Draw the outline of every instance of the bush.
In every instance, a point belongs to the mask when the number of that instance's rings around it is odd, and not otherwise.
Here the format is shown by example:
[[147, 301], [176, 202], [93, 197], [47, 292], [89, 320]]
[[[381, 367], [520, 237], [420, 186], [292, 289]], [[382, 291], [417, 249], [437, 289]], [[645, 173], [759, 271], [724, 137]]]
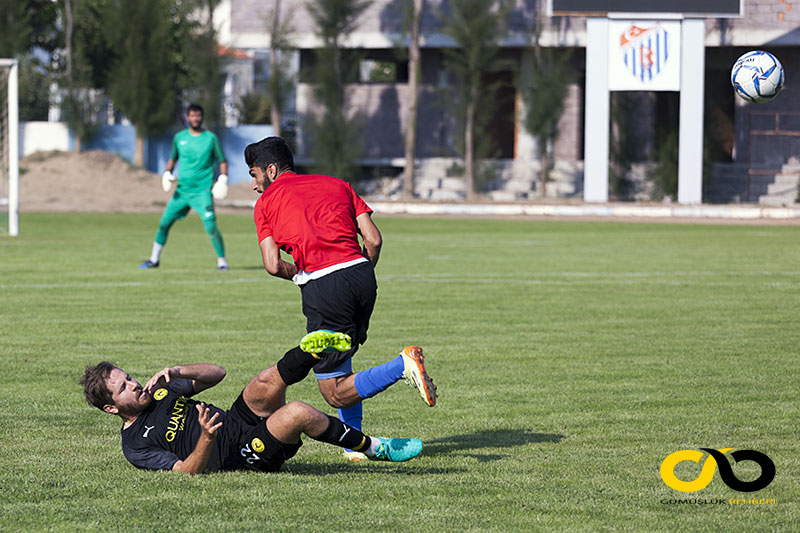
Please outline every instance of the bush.
[[269, 96], [267, 94], [251, 92], [244, 94], [236, 105], [240, 124], [271, 124], [271, 104]]

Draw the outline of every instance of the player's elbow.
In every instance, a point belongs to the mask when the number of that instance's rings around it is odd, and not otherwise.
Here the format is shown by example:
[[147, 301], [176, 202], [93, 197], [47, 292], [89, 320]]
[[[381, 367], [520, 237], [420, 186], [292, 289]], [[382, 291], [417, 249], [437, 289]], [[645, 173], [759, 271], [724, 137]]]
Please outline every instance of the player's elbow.
[[264, 268], [269, 274], [273, 276], [277, 276], [280, 270], [279, 263], [267, 260], [268, 261], [264, 261]]
[[201, 472], [194, 471], [193, 469], [189, 468], [186, 462], [178, 460], [173, 466], [172, 469], [173, 472], [178, 472], [187, 474], [193, 476]]
[[379, 252], [381, 248], [383, 243], [381, 234], [378, 232], [374, 232], [373, 234], [369, 234], [364, 236], [364, 246], [369, 250], [373, 250]]
[[280, 267], [280, 262], [279, 257], [280, 256], [276, 257], [272, 254], [262, 254], [262, 259], [263, 265], [265, 269], [269, 274], [274, 276], [278, 274]]

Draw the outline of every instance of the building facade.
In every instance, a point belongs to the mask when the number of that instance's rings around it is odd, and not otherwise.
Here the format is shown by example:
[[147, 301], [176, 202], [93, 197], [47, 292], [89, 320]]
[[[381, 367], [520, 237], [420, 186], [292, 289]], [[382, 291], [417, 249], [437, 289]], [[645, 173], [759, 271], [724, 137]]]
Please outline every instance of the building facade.
[[[800, 153], [800, 106], [793, 94], [800, 77], [794, 68], [800, 61], [800, 7], [789, 0], [745, 0], [743, 18], [706, 20], [705, 143], [707, 162], [704, 201], [729, 202], [785, 202], [796, 190], [796, 158]], [[536, 141], [523, 125], [524, 102], [519, 93], [528, 78], [537, 25], [542, 24], [539, 44], [571, 55], [576, 80], [567, 88], [558, 137], [548, 151], [555, 163], [546, 195], [565, 197], [580, 195], [582, 186], [586, 19], [581, 17], [547, 17], [543, 0], [514, 0], [500, 40], [504, 66], [487, 75], [487, 82], [501, 82], [503, 87], [490, 120], [478, 134], [490, 139], [492, 158], [482, 187], [495, 199], [509, 200], [537, 197], [536, 182], [540, 163]], [[408, 66], [401, 51], [409, 40], [403, 29], [402, 0], [374, 0], [364, 12], [342, 46], [354, 51], [358, 74], [347, 86], [348, 113], [363, 117], [363, 148], [360, 164], [385, 176], [402, 171], [408, 95]], [[226, 85], [227, 109], [233, 109], [233, 99], [246, 90], [257, 90], [269, 76], [268, 62], [273, 12], [278, 5], [281, 19], [291, 21], [291, 42], [296, 48], [297, 85], [287, 113], [295, 122], [298, 163], [310, 164], [310, 136], [306, 119], [321, 112], [313, 93], [313, 81], [305, 73], [321, 43], [307, 6], [312, 0], [223, 0], [215, 13], [221, 44], [237, 51], [236, 80], [231, 74]], [[454, 44], [444, 33], [442, 21], [448, 11], [447, 0], [427, 0], [421, 23], [422, 68], [416, 150], [417, 162], [416, 194], [425, 199], [455, 199], [463, 196], [463, 181], [458, 176], [460, 131], [446, 103], [454, 80], [444, 67], [444, 50]], [[647, 199], [658, 195], [649, 179], [656, 165], [670, 163], [664, 148], [676, 120], [675, 93], [612, 93], [612, 148], [617, 184], [612, 184], [612, 197]], [[747, 104], [733, 95], [729, 80], [730, 67], [738, 56], [750, 49], [767, 49], [780, 58], [787, 73], [783, 94], [765, 105]], [[774, 195], [776, 187], [785, 187], [785, 194]], [[242, 57], [250, 58], [251, 68], [244, 67]]]

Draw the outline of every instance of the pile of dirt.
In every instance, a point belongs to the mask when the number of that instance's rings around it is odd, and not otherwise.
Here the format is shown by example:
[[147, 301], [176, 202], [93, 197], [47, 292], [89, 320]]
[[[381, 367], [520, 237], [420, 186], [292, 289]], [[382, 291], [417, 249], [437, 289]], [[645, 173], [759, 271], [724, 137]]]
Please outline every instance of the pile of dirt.
[[[116, 154], [98, 150], [80, 153], [70, 152], [38, 152], [20, 160], [20, 212], [161, 212], [172, 195], [162, 191], [160, 175], [133, 166]], [[225, 201], [218, 203], [221, 211], [230, 210], [232, 205], [247, 208], [258, 197], [247, 182], [229, 187], [229, 194]]]

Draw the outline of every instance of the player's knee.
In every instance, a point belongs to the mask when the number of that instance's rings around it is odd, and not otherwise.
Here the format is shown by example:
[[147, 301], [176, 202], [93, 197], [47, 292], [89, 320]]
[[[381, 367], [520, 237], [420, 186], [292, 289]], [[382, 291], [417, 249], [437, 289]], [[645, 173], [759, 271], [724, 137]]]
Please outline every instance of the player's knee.
[[272, 365], [272, 366], [261, 371], [255, 376], [255, 380], [259, 385], [269, 387], [278, 387], [282, 385], [282, 379], [277, 369], [277, 365]]
[[314, 415], [315, 410], [309, 405], [299, 401], [290, 401], [283, 407], [294, 420], [306, 420]]
[[339, 393], [338, 389], [332, 389], [334, 390], [322, 391], [322, 394], [324, 398], [330, 406], [338, 409], [343, 408], [349, 407], [351, 405], [347, 405], [347, 400], [345, 395]]
[[256, 376], [256, 381], [262, 384], [268, 384], [271, 379], [271, 372], [274, 367], [270, 367], [259, 372]]
[[219, 235], [219, 231], [217, 226], [214, 220], [205, 220], [204, 223], [204, 227], [208, 235], [212, 237], [215, 237]]

